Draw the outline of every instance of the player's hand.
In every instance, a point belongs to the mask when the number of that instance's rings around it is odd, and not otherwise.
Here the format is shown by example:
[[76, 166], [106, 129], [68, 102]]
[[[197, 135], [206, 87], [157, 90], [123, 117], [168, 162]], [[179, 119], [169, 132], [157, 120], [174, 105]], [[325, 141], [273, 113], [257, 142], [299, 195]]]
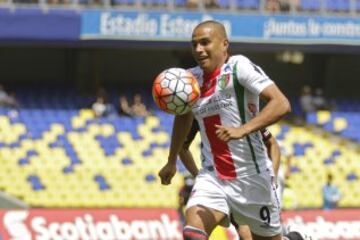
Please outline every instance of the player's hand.
[[161, 180], [161, 184], [166, 185], [172, 184], [171, 183], [171, 181], [174, 176], [176, 173], [176, 164], [167, 163], [159, 172], [159, 174], [158, 174]]
[[227, 142], [231, 140], [238, 139], [239, 139], [245, 136], [245, 132], [243, 131], [244, 129], [240, 127], [227, 127], [220, 125], [215, 125], [216, 129], [216, 131], [215, 132], [217, 137], [221, 140]]

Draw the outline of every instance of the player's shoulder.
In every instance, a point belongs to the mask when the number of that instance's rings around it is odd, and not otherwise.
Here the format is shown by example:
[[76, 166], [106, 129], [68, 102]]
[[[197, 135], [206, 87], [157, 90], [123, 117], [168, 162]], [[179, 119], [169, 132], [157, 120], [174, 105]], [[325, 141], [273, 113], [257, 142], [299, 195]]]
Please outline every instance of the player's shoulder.
[[250, 64], [251, 62], [249, 58], [243, 55], [239, 55], [241, 54], [238, 55], [234, 55], [229, 58], [228, 63], [229, 63], [233, 65], [237, 65]]
[[247, 57], [243, 55], [235, 55], [230, 57], [228, 62], [234, 71], [236, 71], [238, 75], [247, 76], [248, 73], [254, 70], [252, 65], [253, 65], [250, 59]]

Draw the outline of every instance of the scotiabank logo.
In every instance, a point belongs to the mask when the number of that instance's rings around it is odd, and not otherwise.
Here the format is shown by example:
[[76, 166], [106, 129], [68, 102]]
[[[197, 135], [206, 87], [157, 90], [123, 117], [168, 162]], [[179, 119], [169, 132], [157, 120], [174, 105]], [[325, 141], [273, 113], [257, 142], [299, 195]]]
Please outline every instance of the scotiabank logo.
[[284, 213], [283, 217], [286, 224], [299, 227], [299, 229], [304, 229], [310, 235], [315, 239], [324, 240], [360, 240], [360, 217], [359, 219], [360, 209], [353, 209], [351, 210], [343, 210], [321, 211], [317, 210], [311, 211], [303, 211], [293, 212], [289, 214]]
[[11, 238], [11, 240], [30, 240], [31, 238], [31, 233], [28, 229], [24, 222], [28, 215], [28, 211], [17, 211], [15, 212], [9, 212], [5, 215], [3, 219], [4, 225], [8, 232]]
[[302, 218], [298, 216], [288, 221], [288, 224], [293, 225], [297, 225], [302, 229], [306, 229], [309, 234], [317, 239], [344, 239], [351, 240], [360, 239], [360, 221], [340, 221], [335, 223], [330, 221], [326, 221], [323, 217], [317, 217], [315, 221], [311, 222], [305, 222]]
[[123, 213], [113, 214], [106, 212], [100, 214], [101, 221], [97, 215], [98, 211], [78, 214], [79, 210], [75, 215], [71, 210], [57, 211], [58, 214], [62, 214], [67, 217], [61, 217], [55, 221], [56, 217], [49, 215], [48, 213], [41, 215], [35, 214], [31, 214], [27, 211], [9, 211], [4, 213], [3, 218], [3, 223], [8, 237], [4, 239], [19, 240], [30, 240], [34, 239], [39, 240], [154, 240], [161, 239], [172, 240], [182, 239], [180, 231], [179, 221], [175, 219], [171, 219], [171, 215], [164, 213], [158, 213], [156, 218], [151, 219], [145, 214], [145, 219], [141, 219], [142, 215], [132, 215], [133, 220], [129, 220], [129, 214], [126, 220], [118, 218]]

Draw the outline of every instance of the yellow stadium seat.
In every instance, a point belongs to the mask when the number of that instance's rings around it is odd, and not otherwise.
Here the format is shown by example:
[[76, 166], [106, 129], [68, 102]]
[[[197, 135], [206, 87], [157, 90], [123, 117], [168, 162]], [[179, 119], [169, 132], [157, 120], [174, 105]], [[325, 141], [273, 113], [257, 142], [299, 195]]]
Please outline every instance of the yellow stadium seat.
[[329, 121], [330, 121], [331, 115], [332, 114], [328, 111], [318, 111], [317, 114], [317, 120], [318, 124], [324, 124]]
[[336, 132], [340, 132], [347, 128], [348, 124], [347, 125], [347, 120], [344, 118], [335, 118], [333, 121], [333, 128]]

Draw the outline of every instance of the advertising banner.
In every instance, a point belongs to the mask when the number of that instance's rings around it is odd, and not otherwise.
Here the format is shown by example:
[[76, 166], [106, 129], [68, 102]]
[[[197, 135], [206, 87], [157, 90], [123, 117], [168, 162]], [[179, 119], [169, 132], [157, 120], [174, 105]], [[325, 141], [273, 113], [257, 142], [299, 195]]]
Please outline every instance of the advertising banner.
[[297, 211], [287, 211], [283, 212], [282, 216], [284, 223], [297, 226], [301, 229], [306, 229], [308, 233], [316, 239], [323, 240], [360, 240], [360, 209], [338, 209], [329, 211], [319, 210]]
[[135, 40], [174, 41], [189, 41], [194, 27], [202, 21], [212, 19], [222, 22], [225, 26], [231, 41], [236, 42], [273, 43], [300, 44], [350, 44], [355, 45], [360, 44], [360, 18], [345, 17], [313, 16], [271, 15], [228, 13], [212, 13], [206, 14], [200, 13], [178, 12], [167, 13], [165, 12], [117, 11], [86, 10], [82, 12], [81, 20], [81, 39], [112, 39]]
[[0, 211], [0, 235], [3, 239], [24, 240], [53, 240], [57, 239], [76, 240], [107, 240], [111, 239], [122, 240], [142, 239], [163, 240], [178, 240], [182, 239], [181, 227], [178, 216], [177, 211], [170, 209], [105, 209], [57, 210], [34, 209], [30, 210], [16, 210]]

